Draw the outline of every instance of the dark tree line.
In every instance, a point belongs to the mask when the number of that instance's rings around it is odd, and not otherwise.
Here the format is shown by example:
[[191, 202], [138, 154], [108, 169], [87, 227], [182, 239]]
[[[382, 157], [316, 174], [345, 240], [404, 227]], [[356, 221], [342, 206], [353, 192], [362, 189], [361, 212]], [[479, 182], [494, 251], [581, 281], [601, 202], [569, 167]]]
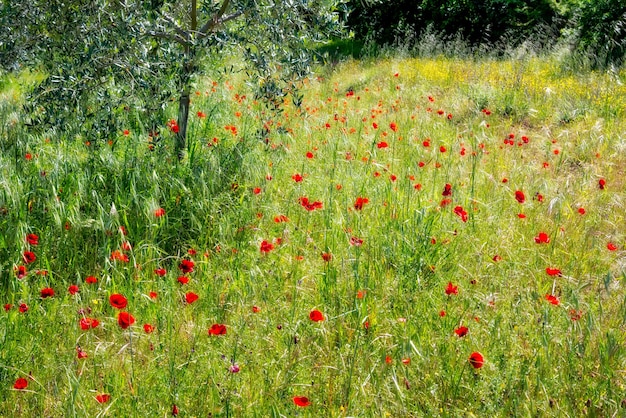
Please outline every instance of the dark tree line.
[[499, 48], [514, 47], [528, 40], [542, 46], [561, 40], [569, 41], [574, 52], [589, 58], [594, 66], [603, 67], [612, 64], [621, 65], [626, 54], [626, 0], [461, 0], [350, 0], [351, 12], [346, 21], [358, 40], [370, 40], [382, 45], [401, 44], [415, 42], [428, 30], [440, 35], [442, 39], [460, 38], [469, 45], [475, 47]]

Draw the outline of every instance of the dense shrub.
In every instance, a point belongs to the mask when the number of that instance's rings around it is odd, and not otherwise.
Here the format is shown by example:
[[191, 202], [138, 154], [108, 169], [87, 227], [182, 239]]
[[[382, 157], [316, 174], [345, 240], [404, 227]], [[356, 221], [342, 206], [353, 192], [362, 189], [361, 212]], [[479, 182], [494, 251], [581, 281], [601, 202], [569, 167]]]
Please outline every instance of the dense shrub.
[[399, 45], [411, 47], [433, 33], [441, 40], [457, 39], [473, 48], [479, 46], [498, 49], [515, 47], [524, 42], [530, 41], [536, 47], [550, 46], [559, 41], [571, 45], [574, 55], [593, 67], [602, 68], [612, 64], [621, 65], [626, 55], [626, 2], [607, 0], [488, 0], [479, 2], [467, 0], [350, 0], [351, 12], [346, 22], [358, 41], [368, 41], [380, 45]]
[[575, 44], [577, 51], [589, 59], [591, 64], [596, 67], [605, 67], [611, 64], [622, 64], [626, 55], [626, 2], [609, 0], [587, 0], [576, 12], [576, 27]]
[[502, 43], [505, 39], [507, 44], [516, 44], [556, 24], [558, 16], [556, 11], [549, 0], [489, 0], [482, 2], [463, 0], [435, 1], [393, 0], [369, 2], [352, 0], [352, 13], [348, 19], [348, 25], [354, 32], [357, 38], [372, 40], [380, 44], [404, 43], [419, 38], [427, 28], [431, 27], [445, 38], [460, 37], [471, 45], [492, 44]]

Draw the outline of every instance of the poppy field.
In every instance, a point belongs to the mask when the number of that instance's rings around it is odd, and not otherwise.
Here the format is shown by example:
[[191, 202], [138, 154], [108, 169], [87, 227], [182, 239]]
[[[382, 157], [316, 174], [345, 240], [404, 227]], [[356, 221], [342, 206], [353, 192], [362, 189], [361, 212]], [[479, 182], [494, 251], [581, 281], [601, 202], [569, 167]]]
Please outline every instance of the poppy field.
[[23, 127], [18, 106], [24, 98], [20, 80], [6, 78], [0, 85], [0, 305], [0, 416], [92, 417], [151, 416], [308, 416], [312, 417], [495, 416], [620, 416], [626, 410], [626, 71], [572, 73], [555, 59], [489, 60], [382, 58], [376, 61], [347, 61], [301, 82], [302, 98], [286, 98], [280, 112], [262, 105], [236, 73], [200, 78], [193, 95], [186, 157], [179, 161], [172, 151], [176, 124], [173, 106], [158, 132], [147, 129], [137, 111], [128, 110], [116, 136], [105, 142], [53, 132], [38, 135]]

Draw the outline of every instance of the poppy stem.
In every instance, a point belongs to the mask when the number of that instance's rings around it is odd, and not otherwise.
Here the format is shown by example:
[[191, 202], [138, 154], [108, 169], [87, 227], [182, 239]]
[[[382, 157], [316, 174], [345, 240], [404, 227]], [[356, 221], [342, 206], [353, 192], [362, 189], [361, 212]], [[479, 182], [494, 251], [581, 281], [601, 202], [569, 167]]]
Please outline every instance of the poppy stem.
[[458, 390], [460, 383], [462, 377], [465, 369], [467, 366], [467, 362], [465, 362], [463, 367], [460, 373], [455, 386], [454, 389], [454, 394], [455, 398], [456, 398], [458, 394]]

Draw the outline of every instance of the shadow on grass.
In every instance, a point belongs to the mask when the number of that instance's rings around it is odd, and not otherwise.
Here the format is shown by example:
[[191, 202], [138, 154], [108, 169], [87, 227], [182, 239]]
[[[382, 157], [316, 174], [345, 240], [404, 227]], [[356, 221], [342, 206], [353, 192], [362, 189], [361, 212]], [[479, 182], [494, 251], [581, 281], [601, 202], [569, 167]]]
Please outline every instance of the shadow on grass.
[[326, 56], [329, 61], [340, 61], [349, 58], [358, 59], [363, 57], [364, 51], [364, 42], [359, 40], [351, 39], [341, 39], [337, 38], [322, 46], [316, 49], [320, 55]]

